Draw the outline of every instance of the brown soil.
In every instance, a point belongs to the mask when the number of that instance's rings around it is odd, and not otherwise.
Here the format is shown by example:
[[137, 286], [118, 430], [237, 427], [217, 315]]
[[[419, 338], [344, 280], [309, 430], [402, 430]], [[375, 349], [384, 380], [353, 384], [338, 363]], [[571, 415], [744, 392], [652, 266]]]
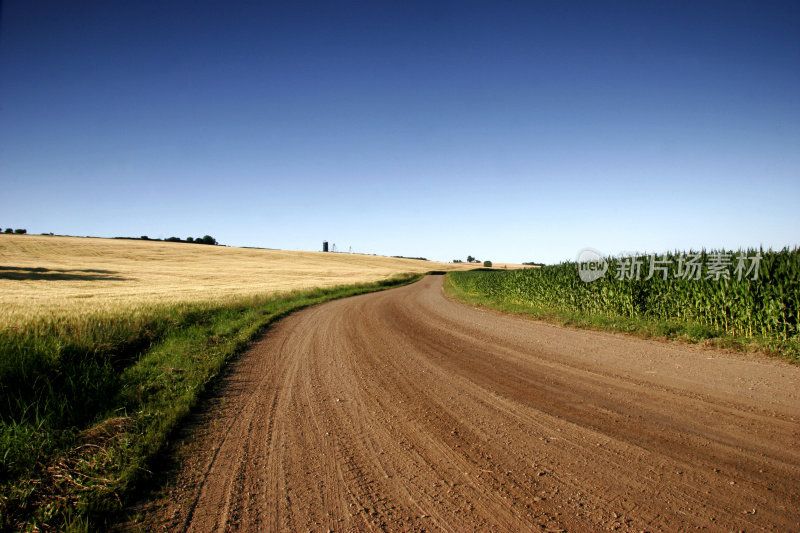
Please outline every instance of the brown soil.
[[424, 530], [587, 531], [672, 531], [702, 528], [727, 531], [800, 530], [800, 368], [776, 360], [610, 334], [567, 329], [468, 307], [445, 298], [439, 276], [406, 287], [332, 302], [297, 313], [279, 323], [239, 360], [216, 397], [191, 430], [191, 437], [178, 457], [181, 467], [160, 498], [145, 506], [144, 529], [179, 531], [420, 531]]

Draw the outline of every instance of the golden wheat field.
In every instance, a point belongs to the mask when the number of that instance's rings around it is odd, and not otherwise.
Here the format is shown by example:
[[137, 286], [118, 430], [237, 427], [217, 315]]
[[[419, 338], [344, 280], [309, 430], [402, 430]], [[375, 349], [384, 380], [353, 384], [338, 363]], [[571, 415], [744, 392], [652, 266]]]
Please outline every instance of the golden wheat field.
[[118, 314], [159, 305], [192, 302], [214, 302], [299, 289], [376, 281], [401, 273], [470, 267], [464, 265], [356, 254], [269, 250], [154, 241], [3, 234], [0, 238], [0, 325], [17, 327], [31, 321], [95, 314]]

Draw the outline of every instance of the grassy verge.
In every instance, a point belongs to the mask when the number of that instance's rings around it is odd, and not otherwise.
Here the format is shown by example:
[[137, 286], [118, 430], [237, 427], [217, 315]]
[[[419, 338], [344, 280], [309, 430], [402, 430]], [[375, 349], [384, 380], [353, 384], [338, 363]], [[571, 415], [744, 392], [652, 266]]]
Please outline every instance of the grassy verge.
[[628, 317], [610, 314], [572, 311], [563, 310], [517, 302], [506, 298], [496, 293], [491, 295], [472, 290], [468, 290], [459, 284], [451, 272], [445, 276], [444, 285], [445, 293], [450, 297], [468, 304], [495, 310], [506, 313], [521, 315], [553, 324], [591, 330], [620, 332], [643, 338], [675, 341], [712, 346], [717, 348], [745, 352], [763, 352], [769, 355], [787, 359], [791, 363], [800, 364], [800, 345], [794, 340], [784, 340], [761, 336], [747, 338], [730, 334], [713, 327], [687, 321], [632, 317]]
[[415, 282], [421, 275], [403, 275], [382, 282], [300, 291], [278, 296], [247, 298], [221, 305], [186, 305], [152, 309], [132, 317], [90, 317], [74, 322], [37, 323], [25, 329], [0, 331], [0, 454], [0, 530], [55, 530], [88, 531], [102, 527], [110, 516], [122, 508], [132, 491], [149, 477], [148, 466], [166, 444], [171, 433], [196, 404], [201, 393], [207, 389], [228, 362], [248, 346], [249, 342], [270, 324], [294, 311], [330, 300]]

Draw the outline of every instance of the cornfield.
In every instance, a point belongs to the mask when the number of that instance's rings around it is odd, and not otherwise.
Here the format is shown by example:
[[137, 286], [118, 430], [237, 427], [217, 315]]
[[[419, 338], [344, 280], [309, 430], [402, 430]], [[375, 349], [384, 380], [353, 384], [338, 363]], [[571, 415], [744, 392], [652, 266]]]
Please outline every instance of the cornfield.
[[769, 250], [678, 252], [661, 255], [646, 255], [603, 259], [607, 268], [604, 276], [592, 282], [584, 282], [579, 275], [579, 263], [571, 262], [529, 270], [456, 272], [449, 274], [452, 283], [462, 291], [494, 301], [552, 310], [659, 320], [675, 320], [707, 326], [732, 335], [748, 338], [761, 336], [782, 340], [800, 340], [800, 249], [785, 249], [778, 251]]

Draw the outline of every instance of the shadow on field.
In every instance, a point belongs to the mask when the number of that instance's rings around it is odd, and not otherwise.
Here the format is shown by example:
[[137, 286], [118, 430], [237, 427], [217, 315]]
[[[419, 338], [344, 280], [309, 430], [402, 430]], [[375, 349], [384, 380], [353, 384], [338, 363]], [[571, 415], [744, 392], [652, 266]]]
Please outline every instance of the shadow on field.
[[76, 281], [124, 281], [129, 279], [121, 276], [113, 276], [118, 272], [109, 270], [93, 269], [48, 269], [39, 267], [33, 268], [26, 267], [0, 266], [0, 279], [17, 280], [34, 280], [57, 281], [65, 280]]

